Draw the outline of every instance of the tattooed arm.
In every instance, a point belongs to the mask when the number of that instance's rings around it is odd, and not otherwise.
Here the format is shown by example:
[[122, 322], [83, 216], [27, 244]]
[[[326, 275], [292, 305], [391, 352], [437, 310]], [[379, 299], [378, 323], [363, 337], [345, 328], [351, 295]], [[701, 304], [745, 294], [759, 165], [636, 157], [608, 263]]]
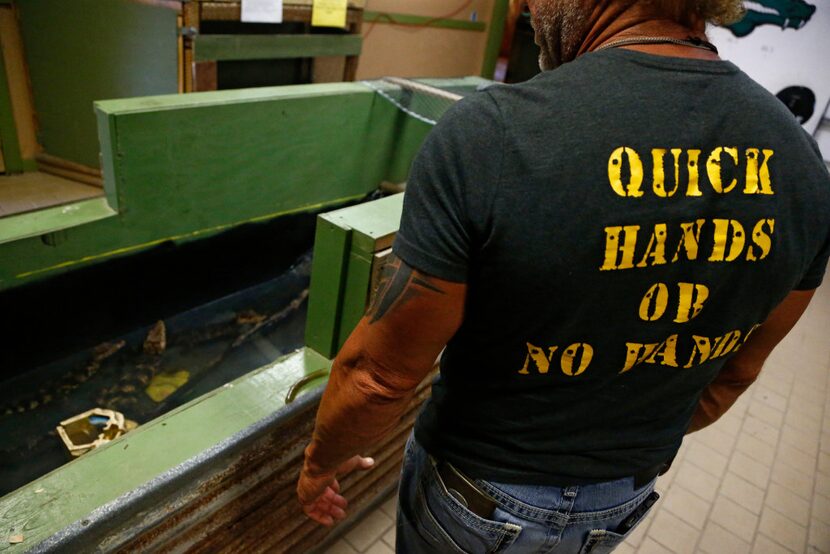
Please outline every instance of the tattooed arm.
[[438, 355], [458, 328], [462, 320], [466, 286], [428, 276], [415, 270], [393, 255], [383, 272], [380, 288], [371, 307], [349, 338], [334, 361], [331, 375], [320, 405], [311, 444], [307, 447], [305, 461], [298, 486], [298, 495], [307, 515], [328, 526], [344, 516], [345, 501], [340, 495], [336, 476], [358, 467], [369, 469], [371, 461], [355, 455], [368, 448], [396, 425], [411, 399], [417, 386], [431, 370]]

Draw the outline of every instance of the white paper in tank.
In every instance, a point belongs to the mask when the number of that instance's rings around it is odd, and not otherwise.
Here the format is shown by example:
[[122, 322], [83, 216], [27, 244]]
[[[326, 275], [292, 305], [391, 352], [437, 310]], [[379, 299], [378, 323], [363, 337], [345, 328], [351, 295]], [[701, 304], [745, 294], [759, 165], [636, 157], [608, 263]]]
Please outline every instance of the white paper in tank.
[[283, 19], [283, 0], [242, 0], [241, 9], [241, 21], [251, 23], [282, 23]]
[[709, 37], [719, 49], [722, 58], [732, 61], [751, 77], [773, 93], [785, 98], [801, 114], [812, 112], [807, 119], [802, 115], [804, 129], [811, 133], [815, 132], [830, 101], [830, 11], [830, 0], [752, 0], [744, 3], [748, 14], [739, 22], [726, 28], [712, 27], [708, 30]]

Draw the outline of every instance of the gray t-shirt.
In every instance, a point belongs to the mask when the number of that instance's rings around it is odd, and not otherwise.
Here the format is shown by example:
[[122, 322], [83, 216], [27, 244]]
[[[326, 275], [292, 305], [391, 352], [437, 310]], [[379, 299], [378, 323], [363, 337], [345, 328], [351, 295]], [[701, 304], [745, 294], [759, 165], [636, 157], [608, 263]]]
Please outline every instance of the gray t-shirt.
[[492, 86], [461, 101], [440, 120], [412, 166], [395, 252], [401, 259], [424, 273], [469, 284], [464, 322], [446, 349], [433, 395], [418, 421], [415, 435], [432, 455], [450, 461], [473, 476], [505, 482], [572, 484], [624, 477], [666, 461], [676, 452], [703, 389], [777, 304], [793, 289], [811, 289], [820, 285], [830, 252], [830, 178], [815, 144], [778, 100], [729, 62], [671, 58], [618, 49], [589, 54], [518, 86]]

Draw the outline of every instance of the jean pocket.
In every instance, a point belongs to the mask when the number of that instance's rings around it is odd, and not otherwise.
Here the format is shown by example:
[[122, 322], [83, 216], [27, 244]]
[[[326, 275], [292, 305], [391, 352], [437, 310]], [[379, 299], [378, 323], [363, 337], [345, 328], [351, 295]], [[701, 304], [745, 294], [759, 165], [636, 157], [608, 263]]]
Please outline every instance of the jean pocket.
[[433, 529], [431, 536], [444, 541], [450, 551], [470, 554], [499, 553], [504, 552], [515, 542], [522, 530], [519, 525], [482, 518], [471, 511], [448, 491], [431, 459], [421, 484], [421, 489], [423, 516]]
[[643, 509], [635, 523], [623, 533], [619, 533], [615, 531], [603, 529], [594, 529], [589, 531], [587, 537], [578, 554], [607, 554], [611, 552], [618, 546], [643, 522], [653, 506], [653, 501], [647, 504], [644, 502], [639, 504], [635, 510], [642, 505]]

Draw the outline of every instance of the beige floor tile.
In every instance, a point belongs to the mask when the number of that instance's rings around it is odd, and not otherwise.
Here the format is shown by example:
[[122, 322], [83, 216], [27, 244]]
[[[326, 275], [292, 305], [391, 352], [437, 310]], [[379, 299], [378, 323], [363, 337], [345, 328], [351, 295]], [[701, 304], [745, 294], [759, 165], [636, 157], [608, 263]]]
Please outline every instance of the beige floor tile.
[[759, 534], [756, 539], [752, 549], [752, 554], [791, 554], [792, 551], [782, 546], [763, 535]]
[[782, 425], [784, 418], [784, 413], [762, 402], [753, 399], [748, 411], [748, 415], [755, 417], [777, 428]]
[[350, 545], [360, 552], [364, 551], [368, 547], [383, 536], [393, 524], [393, 520], [380, 509], [376, 509], [365, 517], [360, 523], [346, 534], [346, 539]]
[[765, 491], [743, 479], [736, 474], [729, 472], [725, 477], [721, 485], [720, 494], [726, 497], [754, 513], [760, 515], [763, 506]]
[[774, 447], [765, 442], [750, 435], [742, 433], [739, 437], [735, 447], [738, 451], [744, 454], [753, 460], [766, 466], [771, 467], [775, 457], [776, 451]]
[[822, 424], [821, 420], [812, 418], [806, 414], [793, 411], [788, 411], [784, 418], [784, 424], [797, 429], [803, 429], [814, 434], [819, 434], [822, 429]]
[[779, 429], [753, 416], [748, 416], [743, 420], [742, 431], [743, 433], [747, 433], [752, 436], [768, 443], [773, 446], [777, 444], [779, 436]]
[[390, 546], [394, 548], [396, 539], [396, 528], [393, 526], [383, 535], [382, 540]]
[[815, 492], [826, 496], [830, 496], [830, 475], [820, 472], [816, 473], [815, 486]]
[[382, 541], [377, 541], [363, 552], [366, 554], [394, 554], [394, 549]]
[[782, 443], [790, 445], [804, 452], [809, 455], [817, 455], [819, 450], [820, 433], [803, 428], [797, 428], [787, 425], [782, 428], [781, 439]]
[[720, 482], [716, 477], [692, 464], [684, 462], [678, 465], [678, 470], [673, 483], [680, 485], [694, 493], [705, 500], [710, 502], [715, 499]]
[[719, 525], [710, 521], [707, 525], [699, 544], [699, 550], [708, 554], [722, 554], [726, 553], [735, 554], [748, 554], [750, 551], [750, 544], [729, 532]]
[[635, 554], [636, 550], [635, 548], [625, 543], [621, 543], [614, 551], [614, 554]]
[[814, 519], [811, 523], [808, 534], [808, 545], [813, 547], [822, 552], [830, 552], [830, 523]]
[[346, 540], [342, 538], [335, 543], [325, 551], [325, 554], [359, 554], [351, 545], [346, 542]]
[[649, 530], [648, 536], [677, 554], [692, 554], [695, 550], [695, 546], [700, 534], [698, 530], [679, 518], [666, 511], [659, 511], [656, 515], [653, 524]]
[[[776, 451], [776, 461], [805, 473], [811, 474], [815, 473], [817, 463], [816, 456], [812, 456], [790, 445], [781, 443]], [[830, 456], [828, 456], [828, 462], [830, 462]]]
[[771, 483], [767, 491], [765, 502], [765, 506], [774, 510], [797, 523], [805, 527], [809, 524], [810, 518], [810, 503], [783, 486], [776, 483]]
[[789, 396], [791, 389], [793, 380], [785, 378], [765, 367], [759, 378], [759, 383], [762, 384], [764, 389], [771, 391], [785, 398]]
[[814, 494], [812, 501], [811, 517], [830, 524], [830, 498], [824, 496], [819, 494]]
[[699, 442], [711, 448], [721, 454], [728, 457], [735, 445], [735, 437], [713, 425], [693, 434], [693, 436], [696, 442]]
[[646, 536], [651, 524], [654, 519], [655, 515], [662, 503], [662, 501], [650, 511], [646, 517], [628, 536], [625, 541], [628, 544], [636, 548], [641, 545]]
[[743, 422], [743, 417], [737, 415], [730, 412], [728, 412], [711, 426], [716, 428], [734, 437], [739, 433]]
[[758, 516], [750, 511], [731, 500], [720, 495], [716, 500], [710, 518], [711, 520], [716, 522], [732, 533], [747, 542], [752, 541], [758, 521]]
[[790, 413], [817, 421], [821, 421], [824, 410], [823, 406], [821, 404], [808, 401], [803, 401], [796, 395], [790, 396], [790, 402], [788, 408], [788, 414]]
[[773, 510], [766, 508], [762, 514], [759, 526], [759, 532], [770, 538], [774, 541], [796, 552], [801, 552], [806, 548], [807, 529]]
[[729, 464], [729, 471], [734, 473], [753, 484], [761, 488], [765, 488], [769, 480], [771, 468], [768, 466], [741, 452], [735, 452]]
[[655, 541], [649, 538], [643, 543], [637, 551], [637, 554], [673, 554], [673, 552]]
[[772, 388], [765, 385], [765, 383], [759, 383], [754, 392], [754, 399], [764, 403], [780, 412], [786, 411], [787, 407], [787, 395], [789, 391], [783, 392], [777, 392]]
[[691, 492], [680, 486], [674, 485], [664, 499], [661, 509], [667, 510], [698, 529], [704, 528], [710, 507], [710, 504]]
[[728, 462], [728, 458], [705, 445], [701, 443], [692, 443], [689, 447], [684, 460], [687, 463], [691, 463], [704, 470], [716, 477], [722, 476], [726, 468]]
[[786, 465], [776, 462], [771, 473], [771, 480], [786, 487], [792, 491], [806, 499], [811, 499], [813, 492], [813, 475], [801, 472]]
[[381, 510], [394, 520], [395, 520], [397, 515], [397, 510], [398, 498], [397, 494], [398, 493], [394, 494], [381, 505]]
[[[822, 404], [825, 400], [824, 393], [825, 387], [820, 385], [819, 381], [811, 379], [802, 372], [798, 374], [795, 382], [791, 391], [791, 397], [798, 397], [799, 400], [817, 404]], [[801, 376], [805, 379], [800, 380]]]

